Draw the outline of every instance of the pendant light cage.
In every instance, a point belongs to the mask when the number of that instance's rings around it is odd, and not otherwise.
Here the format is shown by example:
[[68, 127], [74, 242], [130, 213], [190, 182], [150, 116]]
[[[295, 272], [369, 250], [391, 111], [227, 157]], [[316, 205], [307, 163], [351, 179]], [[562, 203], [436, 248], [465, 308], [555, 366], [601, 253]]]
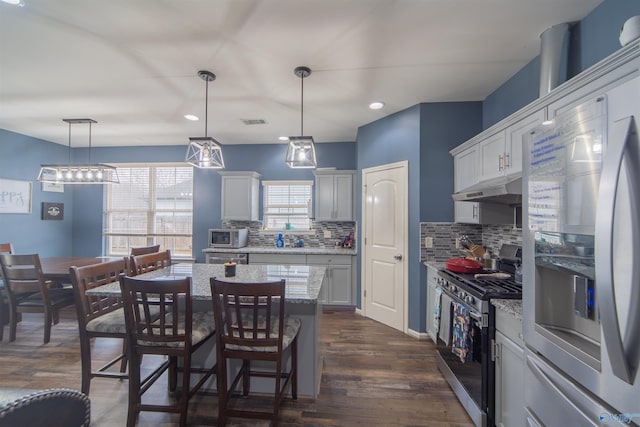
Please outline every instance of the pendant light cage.
[[206, 82], [205, 105], [205, 137], [189, 137], [190, 143], [189, 143], [185, 160], [190, 164], [198, 168], [217, 169], [222, 169], [225, 167], [221, 144], [213, 138], [208, 136], [208, 84], [216, 79], [215, 73], [205, 70], [200, 70], [197, 75]]
[[[105, 164], [100, 163], [96, 164], [91, 163], [91, 134], [92, 124], [98, 123], [95, 120], [87, 118], [81, 118], [77, 119], [61, 119], [69, 125], [68, 160], [68, 164], [51, 164], [41, 165], [40, 171], [38, 177], [38, 181], [42, 182], [60, 184], [108, 184], [119, 183], [119, 178], [115, 167]], [[85, 164], [71, 164], [71, 128], [73, 124], [89, 124], [89, 163]]]
[[304, 79], [311, 74], [311, 69], [304, 66], [299, 66], [294, 69], [294, 74], [301, 78], [301, 127], [300, 136], [290, 136], [285, 157], [285, 162], [290, 168], [313, 169], [317, 168], [315, 144], [312, 136], [304, 136], [304, 128], [303, 124], [304, 114]]

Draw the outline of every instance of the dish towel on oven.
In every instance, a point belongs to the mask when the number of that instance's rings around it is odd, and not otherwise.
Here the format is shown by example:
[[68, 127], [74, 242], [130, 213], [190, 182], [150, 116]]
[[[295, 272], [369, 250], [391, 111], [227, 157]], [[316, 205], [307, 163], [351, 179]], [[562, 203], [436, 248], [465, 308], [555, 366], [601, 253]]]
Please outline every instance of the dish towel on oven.
[[437, 335], [439, 331], [440, 326], [441, 314], [441, 307], [442, 289], [438, 287], [435, 292], [434, 311], [434, 316], [432, 320], [433, 322], [433, 329]]
[[440, 325], [439, 329], [438, 336], [441, 340], [445, 342], [446, 346], [449, 346], [451, 342], [451, 309], [452, 299], [446, 293], [442, 293], [441, 298], [440, 315]]
[[452, 341], [453, 339], [452, 352], [457, 355], [462, 363], [471, 360], [472, 355], [470, 351], [471, 347], [471, 338], [469, 333], [470, 325], [470, 312], [468, 308], [457, 302], [453, 302]]

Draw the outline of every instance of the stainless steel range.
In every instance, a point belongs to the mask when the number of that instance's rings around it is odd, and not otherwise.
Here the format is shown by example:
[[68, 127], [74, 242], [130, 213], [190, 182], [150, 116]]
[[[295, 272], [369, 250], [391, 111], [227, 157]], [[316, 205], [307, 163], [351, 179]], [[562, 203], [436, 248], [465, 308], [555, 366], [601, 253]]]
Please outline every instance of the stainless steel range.
[[[494, 388], [495, 361], [493, 350], [495, 343], [495, 311], [489, 300], [496, 298], [503, 299], [522, 299], [522, 286], [514, 278], [516, 267], [521, 261], [521, 247], [514, 245], [503, 245], [500, 251], [500, 272], [509, 274], [509, 278], [480, 277], [476, 278], [474, 274], [463, 274], [441, 269], [438, 273], [438, 283], [442, 293], [440, 304], [440, 321], [437, 344], [437, 360], [439, 368], [474, 422], [476, 426], [494, 426]], [[483, 271], [484, 275], [498, 272], [496, 271]]]

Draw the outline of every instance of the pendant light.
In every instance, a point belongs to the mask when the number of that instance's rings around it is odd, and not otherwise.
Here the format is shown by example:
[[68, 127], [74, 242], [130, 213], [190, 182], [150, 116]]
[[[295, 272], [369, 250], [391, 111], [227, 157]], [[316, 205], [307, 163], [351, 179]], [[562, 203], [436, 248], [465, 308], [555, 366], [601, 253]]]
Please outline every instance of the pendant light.
[[[92, 124], [97, 123], [95, 120], [87, 118], [80, 118], [76, 119], [61, 119], [68, 124], [69, 128], [68, 157], [68, 163], [64, 165], [42, 165], [38, 177], [38, 181], [43, 182], [63, 184], [104, 184], [119, 183], [119, 180], [116, 168], [112, 166], [104, 164], [91, 164], [91, 134]], [[71, 126], [74, 124], [89, 124], [89, 164], [71, 164]]]
[[207, 129], [208, 119], [208, 86], [209, 82], [215, 80], [216, 76], [212, 72], [204, 70], [200, 70], [197, 75], [206, 82], [205, 113], [205, 137], [189, 137], [190, 141], [187, 152], [186, 161], [190, 164], [199, 168], [222, 169], [225, 167], [222, 153], [221, 144], [211, 137], [207, 137], [208, 127]]
[[304, 78], [308, 77], [311, 73], [310, 67], [300, 66], [294, 69], [294, 74], [301, 78], [301, 127], [300, 136], [290, 136], [285, 159], [286, 164], [291, 168], [300, 168], [315, 169], [317, 165], [314, 140], [312, 136], [304, 136], [303, 119], [304, 111], [303, 107], [304, 93]]

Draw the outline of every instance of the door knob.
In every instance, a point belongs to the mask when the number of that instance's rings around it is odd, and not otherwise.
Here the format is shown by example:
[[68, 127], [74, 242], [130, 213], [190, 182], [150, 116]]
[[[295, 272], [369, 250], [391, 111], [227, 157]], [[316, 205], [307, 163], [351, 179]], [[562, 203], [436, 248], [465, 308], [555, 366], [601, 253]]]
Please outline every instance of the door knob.
[[399, 261], [402, 260], [403, 256], [400, 254], [396, 255], [395, 254], [394, 259], [395, 259]]

